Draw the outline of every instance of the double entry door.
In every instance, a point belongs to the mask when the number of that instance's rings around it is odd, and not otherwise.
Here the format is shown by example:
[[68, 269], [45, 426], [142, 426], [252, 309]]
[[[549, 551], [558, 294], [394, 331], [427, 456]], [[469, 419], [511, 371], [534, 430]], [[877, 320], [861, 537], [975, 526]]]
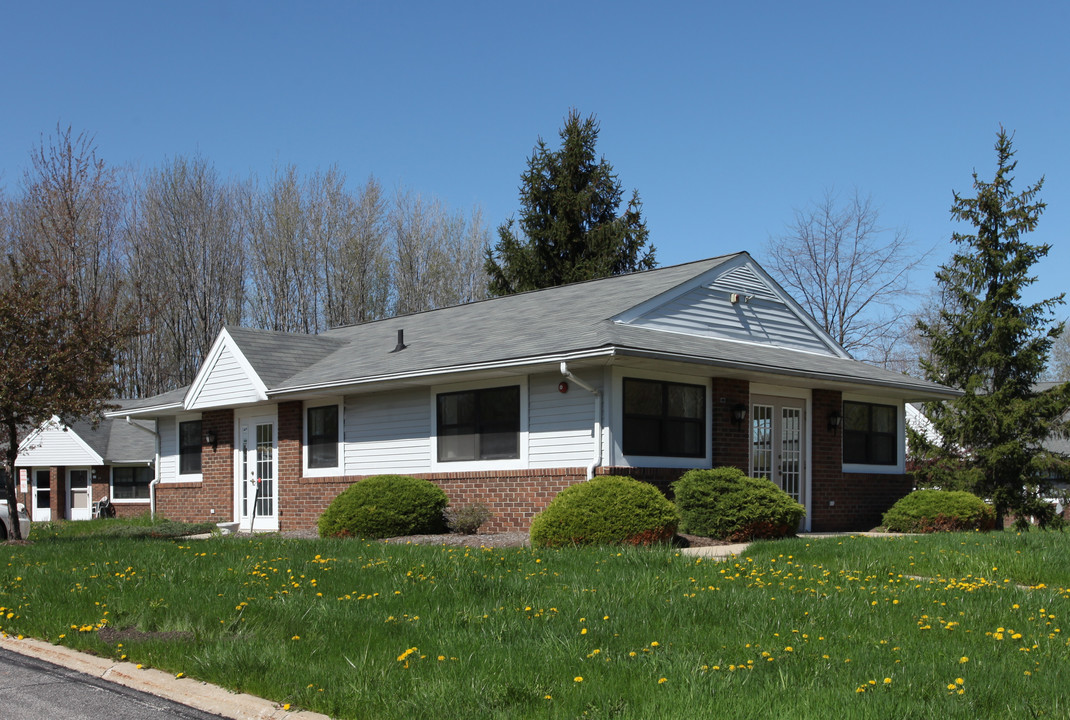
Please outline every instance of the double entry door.
[[796, 501], [807, 506], [806, 459], [806, 437], [805, 400], [796, 398], [761, 396], [753, 396], [751, 400], [751, 476], [771, 480]]
[[272, 416], [238, 417], [236, 424], [235, 498], [236, 506], [235, 513], [243, 530], [278, 530], [278, 515], [277, 451], [276, 418]]

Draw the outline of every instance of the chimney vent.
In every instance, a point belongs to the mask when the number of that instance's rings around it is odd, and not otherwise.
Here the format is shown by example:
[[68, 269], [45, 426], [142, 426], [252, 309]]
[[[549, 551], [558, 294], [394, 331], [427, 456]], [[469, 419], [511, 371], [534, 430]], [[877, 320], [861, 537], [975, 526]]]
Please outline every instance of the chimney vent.
[[400, 328], [397, 332], [397, 343], [394, 349], [389, 352], [393, 353], [398, 352], [405, 349], [407, 347], [404, 342], [404, 330]]

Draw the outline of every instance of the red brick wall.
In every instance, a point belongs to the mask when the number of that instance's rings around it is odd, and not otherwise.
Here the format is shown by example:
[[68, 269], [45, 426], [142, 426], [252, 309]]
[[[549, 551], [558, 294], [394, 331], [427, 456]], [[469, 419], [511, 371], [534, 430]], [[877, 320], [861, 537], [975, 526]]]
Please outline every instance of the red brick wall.
[[[191, 522], [225, 522], [233, 519], [234, 499], [233, 493], [234, 483], [233, 454], [234, 414], [232, 409], [205, 411], [202, 415], [202, 482], [161, 483], [156, 486], [156, 513], [169, 519]], [[204, 435], [212, 431], [216, 438], [216, 447], [203, 443]]]
[[842, 430], [830, 430], [827, 424], [832, 412], [842, 413], [842, 397], [840, 392], [814, 389], [813, 393], [812, 454], [813, 461], [812, 476], [811, 527], [813, 531], [853, 531], [869, 530], [879, 525], [883, 512], [912, 489], [909, 478], [904, 474], [843, 474], [842, 469]]
[[[749, 382], [745, 380], [714, 378], [712, 382], [713, 414], [711, 431], [713, 458], [712, 467], [733, 466], [749, 473], [749, 415], [750, 409]], [[732, 418], [733, 407], [738, 404], [748, 407], [748, 419], [741, 423], [735, 423]]]

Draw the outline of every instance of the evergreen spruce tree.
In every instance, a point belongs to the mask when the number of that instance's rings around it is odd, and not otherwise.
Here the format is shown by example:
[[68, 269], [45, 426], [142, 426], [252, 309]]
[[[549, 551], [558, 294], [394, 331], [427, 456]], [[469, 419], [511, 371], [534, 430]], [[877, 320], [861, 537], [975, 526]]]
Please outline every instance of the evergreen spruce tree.
[[1054, 323], [1054, 309], [1063, 302], [1063, 295], [1029, 304], [1022, 300], [1023, 291], [1036, 280], [1030, 268], [1049, 252], [1049, 244], [1031, 245], [1022, 238], [1034, 229], [1046, 205], [1037, 198], [1044, 179], [1016, 194], [1012, 188], [1015, 165], [1012, 139], [1001, 126], [996, 144], [997, 168], [993, 181], [985, 182], [973, 173], [974, 198], [953, 194], [952, 219], [973, 226], [973, 234], [954, 233], [952, 238], [957, 247], [954, 257], [936, 273], [944, 304], [937, 320], [917, 323], [921, 333], [931, 341], [931, 355], [921, 362], [929, 379], [964, 390], [964, 395], [954, 401], [929, 405], [927, 411], [943, 441], [927, 449], [937, 475], [958, 466], [960, 478], [972, 478], [973, 491], [994, 501], [1000, 521], [1007, 512], [1015, 514], [1021, 527], [1028, 515], [1045, 522], [1052, 518], [1052, 507], [1039, 499], [1049, 491], [1045, 477], [1062, 462], [1040, 446], [1051, 433], [1068, 430], [1064, 414], [1070, 405], [1070, 382], [1039, 392], [1035, 386], [1044, 370], [1053, 343], [1063, 332], [1063, 323]]
[[513, 218], [499, 226], [499, 239], [493, 250], [488, 250], [485, 263], [491, 295], [504, 295], [585, 280], [655, 268], [655, 249], [648, 245], [648, 231], [642, 216], [638, 192], [634, 192], [623, 213], [618, 215], [622, 194], [622, 187], [610, 164], [603, 158], [597, 158], [595, 148], [600, 126], [593, 115], [583, 119], [573, 108], [560, 132], [562, 143], [560, 150], [551, 150], [540, 137], [519, 188], [521, 207], [518, 233]]

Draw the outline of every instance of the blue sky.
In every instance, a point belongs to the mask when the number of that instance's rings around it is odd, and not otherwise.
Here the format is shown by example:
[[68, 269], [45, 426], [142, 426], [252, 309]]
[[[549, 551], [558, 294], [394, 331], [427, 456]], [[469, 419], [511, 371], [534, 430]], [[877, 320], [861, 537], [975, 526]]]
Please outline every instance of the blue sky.
[[906, 228], [919, 249], [935, 248], [929, 270], [914, 277], [918, 288], [932, 286], [931, 270], [950, 255], [952, 189], [969, 194], [972, 170], [989, 179], [994, 169], [993, 143], [1000, 123], [1016, 133], [1019, 189], [1045, 175], [1047, 210], [1031, 240], [1053, 244], [1031, 300], [1070, 289], [1070, 122], [1070, 2], [816, 2], [682, 3], [582, 2], [47, 2], [4, 3], [0, 13], [0, 65], [4, 74], [0, 123], [0, 184], [15, 192], [32, 146], [59, 123], [95, 134], [100, 154], [111, 164], [150, 167], [172, 156], [202, 153], [225, 176], [269, 175], [276, 165], [294, 163], [306, 171], [337, 164], [356, 185], [374, 173], [387, 187], [403, 186], [464, 210], [478, 204], [492, 228], [516, 211], [519, 177], [539, 135], [553, 142], [569, 108], [598, 115], [602, 129], [598, 148], [614, 166], [627, 191], [639, 189], [659, 262], [672, 264], [745, 249], [761, 260], [765, 240], [782, 233], [794, 211], [832, 188], [872, 195], [885, 226]]

